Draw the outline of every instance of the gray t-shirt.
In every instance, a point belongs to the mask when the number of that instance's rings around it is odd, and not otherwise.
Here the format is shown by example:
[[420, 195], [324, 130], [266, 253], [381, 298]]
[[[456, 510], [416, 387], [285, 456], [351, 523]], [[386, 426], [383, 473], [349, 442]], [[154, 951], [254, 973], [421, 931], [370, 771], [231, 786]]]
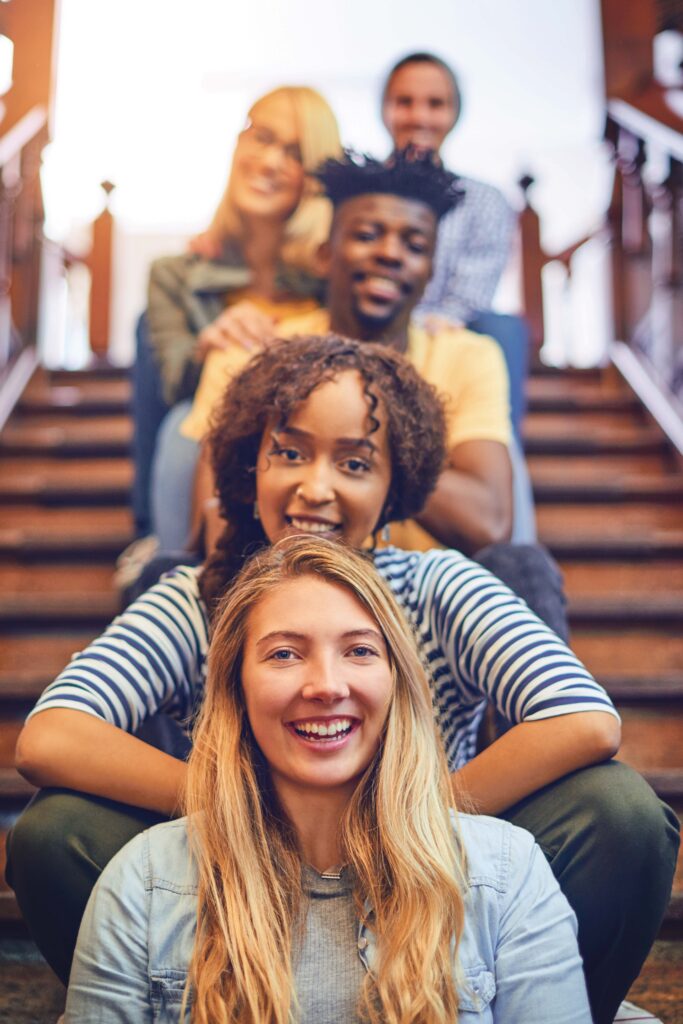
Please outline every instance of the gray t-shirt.
[[352, 1024], [359, 1022], [358, 1001], [366, 971], [359, 953], [359, 927], [348, 870], [342, 870], [340, 878], [324, 877], [308, 866], [303, 867], [303, 886], [308, 902], [304, 932], [300, 947], [295, 949], [293, 958], [294, 980], [299, 1002], [301, 1024]]

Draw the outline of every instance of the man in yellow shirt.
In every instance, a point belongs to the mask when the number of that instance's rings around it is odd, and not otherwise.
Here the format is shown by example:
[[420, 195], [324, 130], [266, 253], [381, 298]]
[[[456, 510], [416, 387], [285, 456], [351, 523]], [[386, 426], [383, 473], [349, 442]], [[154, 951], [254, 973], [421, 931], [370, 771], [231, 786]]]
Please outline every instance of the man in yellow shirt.
[[[493, 340], [441, 322], [429, 331], [409, 321], [430, 277], [439, 217], [458, 202], [453, 176], [427, 159], [408, 160], [399, 155], [390, 166], [370, 159], [330, 161], [318, 175], [335, 208], [331, 236], [320, 254], [329, 278], [328, 307], [280, 323], [277, 337], [334, 332], [372, 342], [382, 341], [404, 352], [426, 379], [447, 397], [449, 424], [449, 461], [417, 521], [392, 525], [391, 542], [407, 549], [422, 549], [441, 544], [472, 553], [488, 544], [510, 538], [512, 513], [511, 468], [508, 448], [511, 438], [507, 373], [503, 356]], [[250, 358], [250, 353], [234, 343], [225, 349], [209, 352], [191, 412], [181, 428], [184, 435], [201, 441], [212, 409], [227, 381]]]

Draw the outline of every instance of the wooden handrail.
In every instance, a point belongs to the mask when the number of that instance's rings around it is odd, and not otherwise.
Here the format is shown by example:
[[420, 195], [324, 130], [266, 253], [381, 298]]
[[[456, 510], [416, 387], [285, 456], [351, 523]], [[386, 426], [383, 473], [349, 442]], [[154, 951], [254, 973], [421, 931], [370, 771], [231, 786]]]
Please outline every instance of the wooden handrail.
[[36, 138], [43, 129], [47, 128], [48, 116], [47, 109], [41, 105], [36, 105], [0, 139], [0, 168], [8, 163], [21, 152], [29, 142]]
[[646, 109], [620, 99], [614, 99], [607, 102], [607, 112], [613, 120], [637, 137], [653, 143], [677, 159], [683, 162], [683, 119], [677, 116], [674, 111], [669, 110], [670, 118], [665, 122], [655, 117]]

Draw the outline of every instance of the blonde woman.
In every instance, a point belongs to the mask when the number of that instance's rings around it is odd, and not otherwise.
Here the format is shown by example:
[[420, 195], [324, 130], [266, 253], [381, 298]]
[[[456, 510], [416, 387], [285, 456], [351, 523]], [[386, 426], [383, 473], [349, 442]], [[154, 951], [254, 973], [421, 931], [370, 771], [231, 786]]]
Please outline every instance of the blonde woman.
[[403, 613], [368, 559], [336, 543], [306, 536], [282, 541], [246, 564], [218, 614], [210, 651], [207, 690], [190, 761], [186, 803], [188, 818], [154, 827], [126, 846], [106, 869], [91, 898], [79, 935], [66, 1008], [66, 1024], [190, 1020], [196, 1024], [259, 1024], [379, 1022], [383, 1024], [451, 1024], [456, 1021], [589, 1024], [591, 1018], [576, 940], [576, 921], [533, 837], [509, 824], [485, 817], [451, 817], [448, 766], [436, 735], [428, 683]]
[[[282, 86], [258, 99], [249, 110], [245, 127], [238, 136], [227, 186], [207, 232], [194, 242], [194, 251], [156, 260], [150, 270], [147, 314], [139, 325], [134, 373], [134, 393], [136, 478], [133, 502], [137, 536], [141, 537], [165, 525], [156, 523], [150, 507], [151, 468], [159, 424], [169, 409], [193, 396], [207, 350], [234, 342], [250, 348], [273, 336], [275, 326], [282, 318], [315, 309], [323, 290], [315, 258], [320, 244], [327, 238], [331, 216], [329, 205], [310, 173], [322, 160], [342, 153], [336, 119], [326, 100], [315, 90], [302, 86]], [[165, 422], [159, 447], [165, 476], [175, 471], [191, 479], [196, 450], [177, 433], [184, 411], [172, 409]], [[186, 538], [164, 537], [163, 547], [176, 547]], [[161, 494], [156, 504], [162, 516], [166, 499]]]

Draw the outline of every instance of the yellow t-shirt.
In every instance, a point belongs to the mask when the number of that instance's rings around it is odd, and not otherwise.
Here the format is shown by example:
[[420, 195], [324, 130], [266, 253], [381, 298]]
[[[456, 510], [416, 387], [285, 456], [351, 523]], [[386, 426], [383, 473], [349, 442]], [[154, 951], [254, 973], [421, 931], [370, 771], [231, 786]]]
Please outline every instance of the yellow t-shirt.
[[[455, 326], [432, 335], [415, 324], [409, 327], [406, 356], [425, 379], [437, 388], [446, 403], [448, 445], [451, 450], [465, 441], [490, 440], [509, 445], [511, 438], [508, 376], [504, 358], [499, 346], [493, 339]], [[205, 433], [211, 411], [231, 378], [242, 369], [251, 356], [248, 352], [236, 345], [226, 350], [212, 350], [207, 356], [192, 408], [181, 429], [184, 435], [200, 441]], [[329, 311], [318, 309], [310, 313], [286, 319], [278, 327], [278, 334], [285, 339], [300, 335], [316, 335], [329, 333]], [[390, 543], [407, 550], [424, 550], [441, 545], [415, 522], [411, 520], [391, 525]]]

